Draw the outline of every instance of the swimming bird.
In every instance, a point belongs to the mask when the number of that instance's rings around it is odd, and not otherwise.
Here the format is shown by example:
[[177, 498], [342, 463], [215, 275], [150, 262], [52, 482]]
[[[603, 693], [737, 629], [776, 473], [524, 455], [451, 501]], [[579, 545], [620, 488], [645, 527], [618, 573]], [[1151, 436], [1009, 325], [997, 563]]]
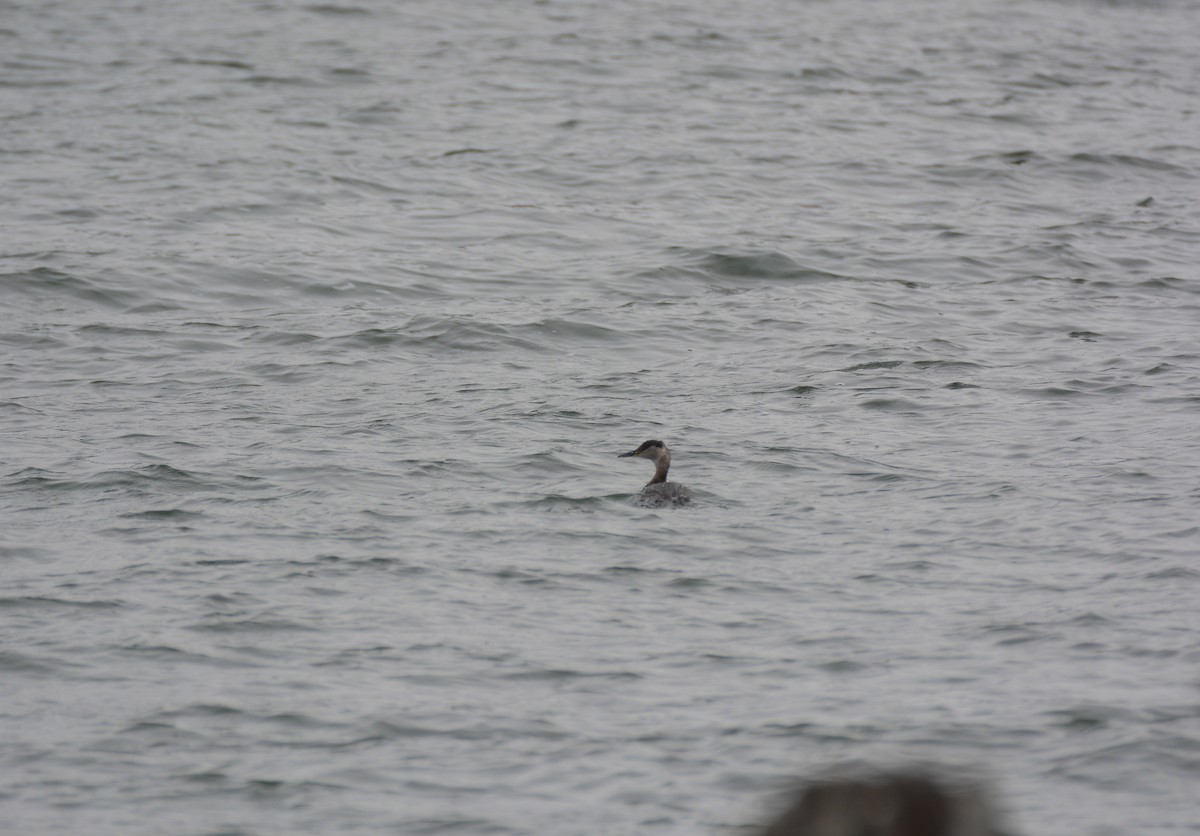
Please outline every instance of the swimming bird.
[[671, 460], [670, 451], [662, 440], [647, 440], [634, 450], [619, 455], [618, 457], [639, 457], [651, 460], [655, 463], [655, 474], [642, 490], [637, 498], [638, 504], [653, 507], [665, 507], [686, 505], [691, 499], [691, 490], [676, 482], [667, 481], [667, 475]]

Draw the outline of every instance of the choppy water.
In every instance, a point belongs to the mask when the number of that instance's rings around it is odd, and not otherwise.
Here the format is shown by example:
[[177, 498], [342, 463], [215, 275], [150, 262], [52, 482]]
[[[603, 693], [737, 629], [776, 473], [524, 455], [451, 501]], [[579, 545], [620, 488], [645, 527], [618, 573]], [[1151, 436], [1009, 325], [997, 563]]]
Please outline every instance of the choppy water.
[[[0, 810], [13, 833], [733, 834], [762, 819], [780, 787], [833, 763], [926, 760], [984, 770], [1019, 834], [1197, 833], [1200, 777], [1200, 272], [1200, 9], [1194, 3], [672, 2], [100, 2], [0, 2], [1, 341]], [[630, 503], [650, 467], [615, 455], [650, 437], [673, 446], [673, 476], [698, 494], [692, 509], [649, 512]]]

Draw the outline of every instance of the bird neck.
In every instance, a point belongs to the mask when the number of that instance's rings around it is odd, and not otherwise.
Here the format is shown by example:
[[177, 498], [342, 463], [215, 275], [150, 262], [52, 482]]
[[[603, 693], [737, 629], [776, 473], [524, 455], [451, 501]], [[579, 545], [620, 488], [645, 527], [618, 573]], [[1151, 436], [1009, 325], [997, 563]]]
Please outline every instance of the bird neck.
[[667, 475], [671, 461], [669, 453], [664, 453], [655, 461], [656, 467], [655, 472], [653, 477], [648, 484], [655, 484], [667, 481]]

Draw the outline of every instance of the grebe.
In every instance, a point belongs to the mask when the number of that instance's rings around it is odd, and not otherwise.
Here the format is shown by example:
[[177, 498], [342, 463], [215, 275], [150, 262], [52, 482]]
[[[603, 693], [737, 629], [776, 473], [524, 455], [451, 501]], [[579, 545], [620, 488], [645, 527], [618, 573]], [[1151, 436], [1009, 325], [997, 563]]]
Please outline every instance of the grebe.
[[637, 498], [638, 504], [653, 507], [679, 506], [687, 504], [691, 498], [691, 491], [679, 483], [667, 481], [667, 475], [671, 460], [670, 451], [662, 440], [648, 440], [634, 450], [619, 455], [618, 457], [639, 457], [651, 460], [655, 463], [655, 472], [653, 477], [642, 490]]

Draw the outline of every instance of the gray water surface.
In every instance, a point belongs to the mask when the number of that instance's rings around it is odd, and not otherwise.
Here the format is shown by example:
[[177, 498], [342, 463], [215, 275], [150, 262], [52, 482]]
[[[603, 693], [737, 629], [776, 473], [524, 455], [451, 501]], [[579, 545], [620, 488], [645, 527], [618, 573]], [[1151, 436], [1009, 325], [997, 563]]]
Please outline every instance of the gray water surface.
[[[1188, 2], [569, 2], [8, 2], [0, 7], [0, 808], [12, 833], [738, 834], [767, 817], [780, 790], [833, 764], [935, 762], [985, 774], [1014, 834], [1057, 836], [1200, 833], [1200, 341], [1200, 7]], [[651, 467], [616, 455], [651, 437], [664, 439], [696, 501], [686, 510], [646, 510], [631, 502]]]

